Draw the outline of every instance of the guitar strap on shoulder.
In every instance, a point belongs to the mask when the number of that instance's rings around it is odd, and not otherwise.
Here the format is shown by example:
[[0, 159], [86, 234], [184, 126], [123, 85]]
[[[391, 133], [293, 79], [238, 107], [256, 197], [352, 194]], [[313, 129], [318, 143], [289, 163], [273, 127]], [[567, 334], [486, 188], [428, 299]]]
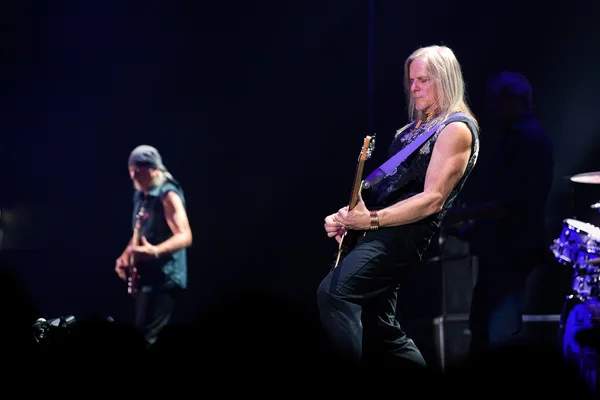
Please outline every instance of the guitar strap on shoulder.
[[453, 114], [446, 120], [434, 126], [430, 129], [422, 134], [410, 143], [371, 173], [363, 182], [363, 189], [368, 189], [376, 185], [392, 172], [414, 152], [424, 144], [435, 133], [440, 131], [449, 123], [457, 117], [466, 117], [467, 115], [461, 112]]

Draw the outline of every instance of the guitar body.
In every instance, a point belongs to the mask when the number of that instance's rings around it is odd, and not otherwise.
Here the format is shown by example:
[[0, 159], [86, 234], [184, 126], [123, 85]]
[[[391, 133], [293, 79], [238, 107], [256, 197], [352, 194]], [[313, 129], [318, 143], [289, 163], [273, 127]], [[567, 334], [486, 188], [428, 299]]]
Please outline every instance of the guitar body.
[[[375, 135], [371, 136], [366, 136], [359, 156], [350, 200], [348, 208], [350, 211], [355, 207], [358, 202], [359, 194], [362, 189], [362, 175], [365, 161], [371, 156], [375, 143]], [[344, 257], [354, 248], [360, 236], [364, 235], [365, 231], [346, 230], [340, 241], [335, 260], [333, 262], [332, 267], [336, 268]]]
[[139, 282], [140, 276], [139, 276], [137, 267], [133, 260], [133, 257], [131, 257], [130, 262], [128, 281], [128, 293], [134, 297], [135, 297], [138, 291], [139, 286]]
[[358, 240], [360, 236], [364, 235], [364, 231], [358, 231], [350, 230], [342, 237], [335, 260], [332, 264], [333, 268], [337, 267], [341, 261], [345, 258], [356, 245]]

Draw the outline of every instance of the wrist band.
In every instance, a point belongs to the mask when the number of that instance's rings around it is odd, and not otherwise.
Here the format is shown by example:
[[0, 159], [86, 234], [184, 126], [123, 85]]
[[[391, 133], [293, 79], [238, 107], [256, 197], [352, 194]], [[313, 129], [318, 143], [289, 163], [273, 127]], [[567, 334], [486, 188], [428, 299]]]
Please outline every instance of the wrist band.
[[378, 213], [376, 210], [372, 210], [371, 212], [370, 210], [370, 230], [375, 230], [379, 229], [379, 220]]

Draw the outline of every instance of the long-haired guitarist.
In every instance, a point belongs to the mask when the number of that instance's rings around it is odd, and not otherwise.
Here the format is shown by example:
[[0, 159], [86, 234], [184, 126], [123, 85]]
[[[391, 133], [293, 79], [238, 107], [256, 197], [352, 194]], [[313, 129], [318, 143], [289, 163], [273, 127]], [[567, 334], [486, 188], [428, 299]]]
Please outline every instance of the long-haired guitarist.
[[375, 360], [388, 360], [418, 366], [425, 366], [424, 359], [414, 342], [405, 335], [396, 318], [396, 304], [402, 268], [418, 264], [431, 239], [439, 228], [445, 213], [461, 190], [477, 159], [479, 146], [478, 123], [465, 101], [465, 88], [460, 65], [451, 49], [443, 46], [431, 46], [416, 50], [405, 62], [404, 76], [407, 99], [409, 123], [399, 130], [389, 149], [389, 157], [399, 154], [402, 150], [427, 132], [435, 133], [376, 184], [362, 191], [354, 207], [343, 207], [325, 218], [324, 226], [328, 236], [341, 241], [346, 234], [358, 234], [357, 242], [321, 282], [317, 295], [321, 321], [343, 361], [355, 362], [366, 361], [368, 355]]
[[115, 270], [119, 277], [128, 282], [128, 290], [135, 300], [135, 325], [144, 335], [149, 345], [154, 343], [160, 330], [169, 323], [176, 302], [182, 290], [187, 287], [187, 257], [186, 250], [192, 243], [192, 233], [187, 216], [185, 200], [182, 187], [173, 177], [164, 165], [160, 154], [155, 148], [147, 145], [140, 145], [131, 152], [128, 163], [129, 173], [135, 189], [133, 200], [133, 235], [127, 247], [116, 261]]

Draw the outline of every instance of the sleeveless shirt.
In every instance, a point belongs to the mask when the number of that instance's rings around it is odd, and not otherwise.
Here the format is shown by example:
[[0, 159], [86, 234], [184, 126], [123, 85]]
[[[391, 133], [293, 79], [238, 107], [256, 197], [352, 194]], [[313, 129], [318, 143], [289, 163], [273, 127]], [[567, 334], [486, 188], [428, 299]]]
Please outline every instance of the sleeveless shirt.
[[[148, 216], [142, 225], [140, 236], [145, 236], [149, 243], [156, 245], [168, 239], [173, 235], [164, 215], [164, 210], [162, 202], [165, 195], [170, 191], [175, 192], [181, 199], [185, 208], [186, 204], [183, 189], [168, 180], [160, 186], [152, 188], [146, 197], [140, 190], [134, 193], [134, 199], [132, 229], [135, 225], [136, 215], [143, 204]], [[140, 285], [145, 285], [170, 288], [176, 286], [186, 289], [187, 283], [187, 252], [185, 248], [155, 260], [145, 260], [139, 264], [140, 276]]]
[[[367, 207], [372, 210], [376, 210], [384, 208], [406, 199], [424, 191], [425, 178], [429, 164], [431, 160], [432, 151], [440, 132], [436, 132], [421, 147], [416, 150], [391, 174], [387, 176], [373, 188], [363, 198]], [[455, 121], [464, 122], [469, 127], [472, 137], [471, 154], [466, 169], [458, 182], [452, 190], [444, 203], [441, 211], [411, 224], [394, 227], [403, 230], [409, 227], [414, 228], [411, 233], [421, 237], [418, 248], [423, 250], [428, 244], [436, 230], [440, 227], [442, 220], [448, 209], [461, 191], [477, 160], [479, 152], [479, 133], [477, 127], [470, 118], [460, 115], [451, 115], [442, 123], [446, 124]], [[433, 126], [429, 123], [424, 123], [415, 130], [416, 121], [411, 124], [393, 140], [388, 150], [388, 157], [392, 157], [419, 136], [427, 131]]]

